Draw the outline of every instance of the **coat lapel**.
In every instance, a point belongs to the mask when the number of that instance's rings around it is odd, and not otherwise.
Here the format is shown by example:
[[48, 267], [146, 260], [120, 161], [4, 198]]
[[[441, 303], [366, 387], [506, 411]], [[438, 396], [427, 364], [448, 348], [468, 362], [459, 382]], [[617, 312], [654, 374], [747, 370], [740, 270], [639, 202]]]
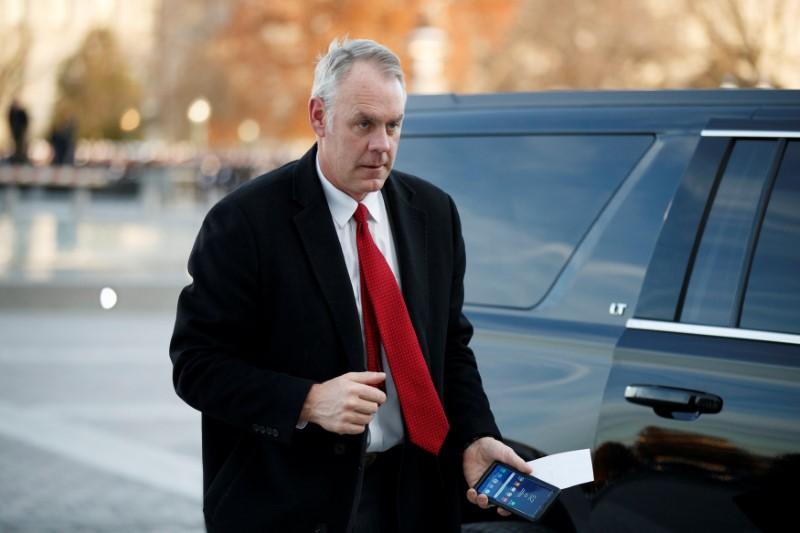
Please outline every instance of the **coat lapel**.
[[428, 285], [427, 220], [426, 213], [413, 205], [414, 191], [394, 173], [384, 185], [383, 192], [389, 215], [399, 264], [403, 295], [424, 356], [430, 365], [430, 358], [425, 327], [428, 322]]
[[294, 199], [303, 207], [294, 217], [294, 222], [316, 279], [329, 306], [332, 318], [346, 353], [348, 368], [355, 371], [365, 370], [365, 357], [356, 304], [340, 245], [316, 171], [316, 147], [314, 147], [298, 162], [294, 177]]

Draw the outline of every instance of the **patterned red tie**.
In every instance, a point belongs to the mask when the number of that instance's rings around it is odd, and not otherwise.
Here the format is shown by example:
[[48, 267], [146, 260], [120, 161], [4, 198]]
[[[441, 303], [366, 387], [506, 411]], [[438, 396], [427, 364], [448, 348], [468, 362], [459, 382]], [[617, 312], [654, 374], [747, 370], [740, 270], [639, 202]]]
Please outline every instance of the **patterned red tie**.
[[368, 228], [366, 207], [359, 203], [354, 216], [357, 223], [357, 244], [360, 268], [362, 303], [362, 312], [364, 316], [365, 342], [367, 349], [368, 368], [380, 369], [380, 341], [382, 340], [411, 442], [430, 453], [437, 455], [449, 430], [449, 425], [423, 356], [401, 292], [390, 267], [372, 239]]

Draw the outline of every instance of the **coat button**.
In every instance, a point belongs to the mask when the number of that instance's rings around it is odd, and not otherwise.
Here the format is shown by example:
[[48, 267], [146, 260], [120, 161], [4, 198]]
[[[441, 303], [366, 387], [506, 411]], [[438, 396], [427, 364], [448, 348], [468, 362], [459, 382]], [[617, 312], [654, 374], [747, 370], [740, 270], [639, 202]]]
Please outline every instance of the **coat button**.
[[343, 443], [339, 442], [338, 442], [334, 444], [333, 450], [335, 455], [343, 455], [346, 451], [346, 447]]

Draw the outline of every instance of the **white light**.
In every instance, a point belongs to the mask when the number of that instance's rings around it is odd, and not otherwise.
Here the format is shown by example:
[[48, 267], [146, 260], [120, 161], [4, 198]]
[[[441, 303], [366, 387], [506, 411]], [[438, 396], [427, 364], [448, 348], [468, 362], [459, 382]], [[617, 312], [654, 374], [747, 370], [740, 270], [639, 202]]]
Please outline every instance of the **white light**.
[[260, 126], [254, 119], [244, 119], [239, 125], [237, 131], [239, 139], [246, 143], [252, 142], [257, 140], [260, 134]]
[[196, 98], [191, 104], [188, 109], [187, 114], [188, 119], [192, 122], [198, 124], [205, 122], [210, 118], [211, 112], [211, 107], [209, 102], [204, 98]]
[[108, 287], [106, 287], [101, 290], [100, 295], [100, 304], [103, 309], [109, 310], [115, 307], [118, 299], [117, 294], [114, 290]]
[[120, 127], [123, 131], [130, 132], [136, 130], [139, 126], [141, 122], [141, 116], [139, 112], [134, 108], [130, 108], [120, 117]]

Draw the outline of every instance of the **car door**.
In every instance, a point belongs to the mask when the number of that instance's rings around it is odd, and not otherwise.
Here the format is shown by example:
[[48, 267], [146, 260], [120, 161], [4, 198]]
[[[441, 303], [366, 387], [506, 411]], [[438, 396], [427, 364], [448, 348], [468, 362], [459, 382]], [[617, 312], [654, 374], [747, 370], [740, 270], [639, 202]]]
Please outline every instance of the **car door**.
[[596, 435], [594, 462], [597, 481], [592, 499], [591, 523], [596, 531], [776, 531], [796, 522], [793, 506], [800, 466], [800, 121], [714, 121], [704, 130], [694, 156], [669, 209], [647, 273], [635, 314], [618, 342], [604, 396]]

